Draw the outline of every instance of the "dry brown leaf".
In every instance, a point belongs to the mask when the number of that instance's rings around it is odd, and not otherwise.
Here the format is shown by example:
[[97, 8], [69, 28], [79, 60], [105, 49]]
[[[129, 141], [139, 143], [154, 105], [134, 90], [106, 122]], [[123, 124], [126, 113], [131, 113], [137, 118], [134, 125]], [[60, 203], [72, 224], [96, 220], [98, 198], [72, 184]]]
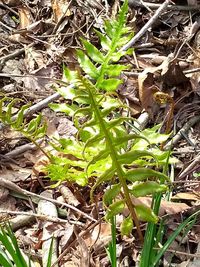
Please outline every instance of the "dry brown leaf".
[[179, 193], [173, 196], [172, 199], [177, 200], [185, 200], [194, 201], [198, 201], [200, 200], [200, 196], [197, 194], [190, 192], [183, 192]]
[[[183, 203], [179, 203], [162, 200], [161, 203], [159, 212], [159, 216], [162, 216], [167, 214], [170, 215], [176, 214], [184, 211], [190, 208], [187, 204]], [[134, 205], [138, 205], [142, 204], [148, 206], [146, 207], [151, 207], [152, 198], [148, 197], [142, 197], [136, 198], [132, 197], [132, 201]], [[128, 216], [129, 212], [127, 208], [125, 208], [123, 212], [124, 217], [125, 216]]]
[[175, 86], [188, 81], [188, 79], [184, 74], [181, 68], [178, 63], [174, 62], [176, 61], [171, 61], [165, 60], [162, 65], [162, 70], [161, 75], [163, 82], [169, 86]]
[[76, 257], [72, 256], [70, 256], [71, 260], [68, 261], [61, 265], [61, 267], [80, 267], [80, 263], [78, 259]]
[[80, 266], [89, 267], [90, 265], [90, 258], [88, 246], [86, 244], [85, 240], [77, 234], [76, 237], [80, 247]]
[[21, 4], [21, 0], [3, 0], [3, 3], [9, 6], [13, 7], [17, 6]]
[[197, 0], [187, 0], [188, 5], [194, 6], [199, 5], [199, 1]]
[[[15, 167], [16, 168], [12, 170], [8, 169], [4, 169], [0, 171], [0, 174], [1, 178], [5, 179], [9, 181], [15, 182], [19, 181], [23, 181], [27, 179], [30, 175], [31, 173], [31, 169], [25, 168], [21, 168], [20, 166], [14, 165]], [[11, 167], [11, 164], [10, 165]]]
[[[161, 203], [159, 214], [159, 216], [162, 216], [166, 214], [170, 215], [182, 212], [190, 208], [187, 204], [183, 203], [179, 203], [173, 202], [162, 200]], [[145, 205], [145, 202], [148, 203], [147, 206], [151, 207], [151, 198], [148, 198], [142, 197], [138, 199], [141, 200]]]
[[30, 9], [26, 8], [28, 7], [22, 6], [18, 9], [18, 10], [20, 25], [20, 29], [24, 29], [28, 27], [31, 23], [32, 25], [32, 18]]
[[62, 228], [59, 232], [60, 241], [59, 244], [61, 248], [66, 247], [68, 243], [71, 239], [73, 235], [74, 231], [74, 225], [68, 225], [68, 226], [64, 228], [62, 226]]
[[86, 243], [88, 247], [93, 247], [95, 251], [95, 253], [100, 254], [108, 244], [111, 240], [111, 231], [110, 224], [105, 222], [100, 223], [102, 224], [96, 226], [91, 232], [86, 235], [85, 240]]
[[153, 98], [153, 94], [159, 90], [154, 84], [154, 78], [153, 71], [157, 69], [158, 68], [154, 68], [143, 71], [138, 78], [139, 92], [139, 96], [141, 103], [142, 107], [152, 116], [157, 108], [158, 108], [158, 106], [155, 102]]
[[68, 2], [67, 0], [61, 0], [63, 1], [57, 0], [52, 0], [52, 5], [54, 16], [55, 23], [56, 22], [58, 22], [61, 18], [65, 16], [70, 16], [71, 14], [71, 12], [68, 7], [67, 9], [69, 3]]
[[[51, 79], [57, 77], [59, 71], [58, 66], [56, 63], [52, 63], [46, 66], [43, 65], [42, 67], [36, 70], [35, 70], [31, 73], [33, 76], [24, 77], [22, 80], [23, 80], [24, 84], [24, 86], [32, 92], [38, 91], [43, 92], [45, 89], [45, 93], [48, 89], [49, 92], [51, 90], [52, 92], [52, 86], [54, 83]], [[49, 79], [43, 78], [41, 76], [46, 77], [50, 78]]]
[[3, 211], [8, 210], [15, 211], [16, 209], [16, 202], [15, 198], [9, 195], [9, 190], [5, 189], [4, 187], [0, 187], [0, 221], [4, 220], [10, 215], [3, 213], [2, 215], [1, 210]]
[[30, 47], [26, 46], [25, 49], [25, 59], [24, 59], [26, 66], [27, 71], [30, 73], [32, 72], [36, 69], [41, 68], [45, 66], [45, 62], [44, 60], [43, 53], [37, 50], [33, 47]]

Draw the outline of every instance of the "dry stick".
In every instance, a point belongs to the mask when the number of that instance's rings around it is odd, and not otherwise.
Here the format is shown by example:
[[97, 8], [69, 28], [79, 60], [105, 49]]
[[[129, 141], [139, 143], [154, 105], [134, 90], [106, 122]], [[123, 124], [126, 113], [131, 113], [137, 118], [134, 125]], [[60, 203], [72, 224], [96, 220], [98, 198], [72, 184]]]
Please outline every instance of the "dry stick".
[[[15, 51], [12, 53], [7, 55], [0, 58], [0, 71], [3, 67], [3, 66], [6, 62], [7, 61], [16, 57], [25, 52], [25, 47], [20, 49], [16, 51]], [[31, 47], [36, 43], [32, 43], [28, 45], [27, 44], [27, 48]]]
[[73, 210], [90, 220], [96, 222], [96, 220], [87, 214], [78, 209], [79, 208], [73, 207], [73, 206], [66, 203], [60, 202], [56, 200], [52, 199], [39, 195], [36, 194], [28, 191], [21, 188], [17, 185], [12, 182], [2, 178], [0, 178], [0, 186], [1, 186], [10, 190], [26, 196], [33, 197], [33, 198], [46, 200], [56, 204], [60, 206], [66, 207], [71, 209], [72, 210]]
[[200, 72], [200, 68], [193, 68], [195, 69], [191, 69], [183, 71], [185, 75], [186, 73], [186, 75], [189, 74], [197, 72]]
[[[171, 10], [188, 11], [199, 11], [200, 9], [200, 5], [194, 5], [192, 6], [193, 5], [186, 6], [188, 5], [183, 6], [185, 5], [168, 5], [167, 10]], [[161, 5], [162, 4], [151, 3], [142, 1], [142, 3], [141, 3], [137, 0], [129, 0], [129, 4], [130, 6], [141, 7], [148, 7], [152, 9], [158, 9]]]
[[37, 218], [43, 221], [48, 221], [56, 223], [65, 224], [69, 224], [69, 221], [55, 217], [48, 216], [46, 215], [38, 214], [30, 212], [17, 211], [7, 210], [0, 210], [0, 214], [3, 213], [3, 214], [18, 215], [23, 215]]
[[178, 177], [180, 179], [187, 175], [188, 173], [194, 169], [195, 165], [199, 164], [200, 162], [200, 154], [199, 154], [190, 165], [183, 170], [183, 173], [182, 171]]
[[0, 25], [7, 29], [7, 30], [11, 32], [13, 28], [12, 28], [6, 24], [4, 23], [0, 20]]
[[4, 8], [10, 11], [14, 14], [19, 17], [19, 15], [15, 10], [8, 6], [2, 3], [0, 3], [0, 7], [3, 8]]
[[167, 7], [171, 1], [170, 0], [166, 0], [156, 11], [154, 15], [151, 18], [143, 27], [129, 42], [120, 49], [120, 51], [125, 51], [135, 44], [147, 31], [156, 21], [161, 14]]
[[195, 124], [200, 121], [200, 116], [198, 115], [193, 117], [178, 131], [178, 132], [173, 138], [172, 140], [167, 143], [164, 147], [164, 150], [168, 150], [169, 149], [176, 144], [177, 144], [178, 141], [182, 138], [183, 134], [184, 133], [188, 132], [189, 129]]
[[[32, 215], [32, 212], [31, 215], [19, 215], [15, 217], [9, 219], [9, 223], [13, 231], [17, 231], [19, 229], [23, 228], [23, 227], [31, 224], [36, 221], [34, 220], [36, 219], [35, 216]], [[0, 225], [3, 225], [4, 223], [5, 222], [1, 222]]]
[[[5, 154], [4, 156], [9, 159], [14, 159], [12, 158], [18, 157], [23, 153], [24, 153], [29, 150], [34, 150], [38, 148], [35, 144], [29, 143], [28, 144], [22, 145], [18, 147], [17, 147], [13, 150]], [[38, 139], [40, 140], [37, 140], [38, 145], [40, 145], [41, 144], [43, 140], [42, 139]]]

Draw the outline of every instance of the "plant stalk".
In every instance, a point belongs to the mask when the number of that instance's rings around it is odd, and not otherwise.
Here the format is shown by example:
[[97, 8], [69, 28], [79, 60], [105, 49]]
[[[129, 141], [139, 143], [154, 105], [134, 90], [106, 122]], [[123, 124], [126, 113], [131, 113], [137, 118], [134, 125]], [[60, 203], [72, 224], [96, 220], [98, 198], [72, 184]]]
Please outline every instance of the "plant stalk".
[[90, 98], [93, 103], [93, 106], [95, 110], [97, 117], [101, 126], [102, 130], [104, 133], [107, 145], [109, 148], [111, 153], [110, 154], [111, 157], [116, 168], [117, 176], [118, 174], [119, 181], [123, 189], [126, 203], [131, 215], [136, 227], [138, 235], [141, 241], [143, 242], [144, 239], [143, 236], [140, 226], [139, 221], [136, 214], [133, 203], [132, 202], [129, 193], [128, 187], [124, 178], [124, 174], [122, 169], [117, 159], [117, 152], [116, 152], [112, 143], [112, 139], [109, 132], [108, 132], [106, 128], [105, 123], [101, 115], [100, 111], [91, 91], [89, 89], [89, 92]]

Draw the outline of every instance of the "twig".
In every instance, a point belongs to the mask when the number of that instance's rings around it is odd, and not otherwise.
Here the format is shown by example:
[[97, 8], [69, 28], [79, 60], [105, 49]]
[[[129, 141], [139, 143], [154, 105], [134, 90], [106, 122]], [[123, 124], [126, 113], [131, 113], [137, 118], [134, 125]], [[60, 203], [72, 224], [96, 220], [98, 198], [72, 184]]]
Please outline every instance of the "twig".
[[197, 72], [200, 72], [200, 68], [193, 68], [195, 69], [191, 69], [183, 71], [185, 75], [186, 74], [189, 74]]
[[155, 13], [151, 18], [143, 27], [129, 42], [120, 49], [120, 51], [125, 51], [135, 44], [147, 31], [155, 22], [161, 14], [167, 7], [171, 1], [170, 0], [166, 0], [156, 11]]
[[[16, 57], [25, 52], [25, 47], [20, 49], [19, 49], [10, 54], [7, 55], [0, 58], [0, 70], [2, 69], [4, 64], [5, 64], [5, 62]], [[33, 46], [34, 44], [35, 43], [30, 43], [32, 44], [27, 45], [28, 48]]]
[[[9, 160], [13, 158], [17, 157], [23, 153], [29, 150], [33, 150], [37, 149], [37, 146], [31, 143], [29, 143], [24, 145], [23, 145], [16, 148], [12, 151], [9, 152], [4, 155], [4, 156], [8, 157]], [[42, 140], [37, 140], [37, 143], [40, 144], [42, 143]]]
[[[171, 10], [188, 11], [199, 11], [200, 9], [200, 5], [192, 5], [194, 6], [190, 5], [189, 6], [185, 5], [168, 5], [167, 10]], [[145, 7], [148, 7], [152, 9], [157, 9], [162, 5], [160, 4], [146, 2], [140, 3], [140, 1], [136, 0], [129, 0], [129, 3], [130, 7], [144, 7], [145, 4]]]
[[72, 210], [73, 210], [80, 214], [86, 218], [92, 221], [96, 222], [96, 220], [87, 214], [78, 209], [79, 208], [73, 207], [73, 206], [66, 203], [60, 202], [56, 200], [52, 199], [39, 195], [33, 193], [23, 189], [18, 186], [12, 182], [2, 178], [0, 178], [0, 186], [1, 186], [10, 190], [26, 196], [29, 196], [37, 199], [41, 199], [49, 201], [58, 205], [61, 206], [69, 208]]
[[166, 150], [170, 148], [176, 144], [177, 144], [177, 142], [181, 139], [183, 135], [182, 133], [184, 133], [188, 132], [189, 129], [195, 124], [200, 121], [200, 116], [198, 115], [193, 117], [178, 131], [178, 132], [173, 138], [173, 139], [164, 146], [164, 150]]
[[179, 175], [178, 178], [181, 179], [187, 175], [194, 169], [195, 165], [199, 164], [200, 162], [200, 154], [191, 162], [193, 163], [189, 164], [189, 166], [184, 169]]
[[[13, 231], [15, 231], [22, 228], [27, 225], [32, 224], [34, 221], [35, 223], [35, 216], [32, 215], [32, 212], [31, 215], [19, 215], [14, 218], [9, 219], [9, 223]], [[1, 223], [1, 225], [3, 224], [5, 223]]]
[[10, 11], [17, 16], [19, 16], [19, 14], [13, 9], [7, 5], [6, 5], [2, 3], [0, 3], [0, 7], [3, 8], [4, 8]]
[[24, 215], [32, 217], [33, 215], [36, 219], [37, 218], [43, 221], [50, 221], [55, 223], [68, 224], [69, 224], [69, 221], [62, 219], [58, 218], [45, 215], [38, 214], [30, 212], [18, 211], [4, 210], [0, 210], [0, 214], [3, 213], [3, 214], [18, 215]]
[[2, 26], [11, 32], [11, 31], [14, 29], [10, 27], [1, 21], [0, 22], [1, 27]]

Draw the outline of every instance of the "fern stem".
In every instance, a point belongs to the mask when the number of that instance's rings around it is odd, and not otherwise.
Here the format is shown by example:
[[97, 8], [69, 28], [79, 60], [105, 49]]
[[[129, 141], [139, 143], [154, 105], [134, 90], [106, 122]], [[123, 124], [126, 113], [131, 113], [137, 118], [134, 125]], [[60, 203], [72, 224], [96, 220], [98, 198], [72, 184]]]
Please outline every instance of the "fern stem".
[[30, 136], [29, 139], [42, 153], [48, 158], [51, 163], [52, 161], [52, 159], [50, 155], [33, 139], [30, 139]]
[[125, 200], [131, 215], [135, 224], [137, 231], [139, 237], [142, 242], [144, 240], [143, 235], [141, 231], [140, 225], [135, 211], [134, 206], [131, 200], [129, 193], [128, 187], [124, 178], [124, 173], [121, 166], [118, 161], [117, 158], [117, 153], [115, 149], [114, 150], [114, 146], [112, 143], [112, 139], [110, 135], [110, 134], [106, 128], [104, 120], [101, 115], [101, 113], [90, 89], [88, 88], [90, 99], [95, 112], [97, 117], [99, 121], [99, 124], [105, 136], [106, 142], [107, 145], [110, 151], [110, 155], [114, 164], [116, 168], [117, 176], [118, 174], [119, 181], [123, 189], [124, 193]]

